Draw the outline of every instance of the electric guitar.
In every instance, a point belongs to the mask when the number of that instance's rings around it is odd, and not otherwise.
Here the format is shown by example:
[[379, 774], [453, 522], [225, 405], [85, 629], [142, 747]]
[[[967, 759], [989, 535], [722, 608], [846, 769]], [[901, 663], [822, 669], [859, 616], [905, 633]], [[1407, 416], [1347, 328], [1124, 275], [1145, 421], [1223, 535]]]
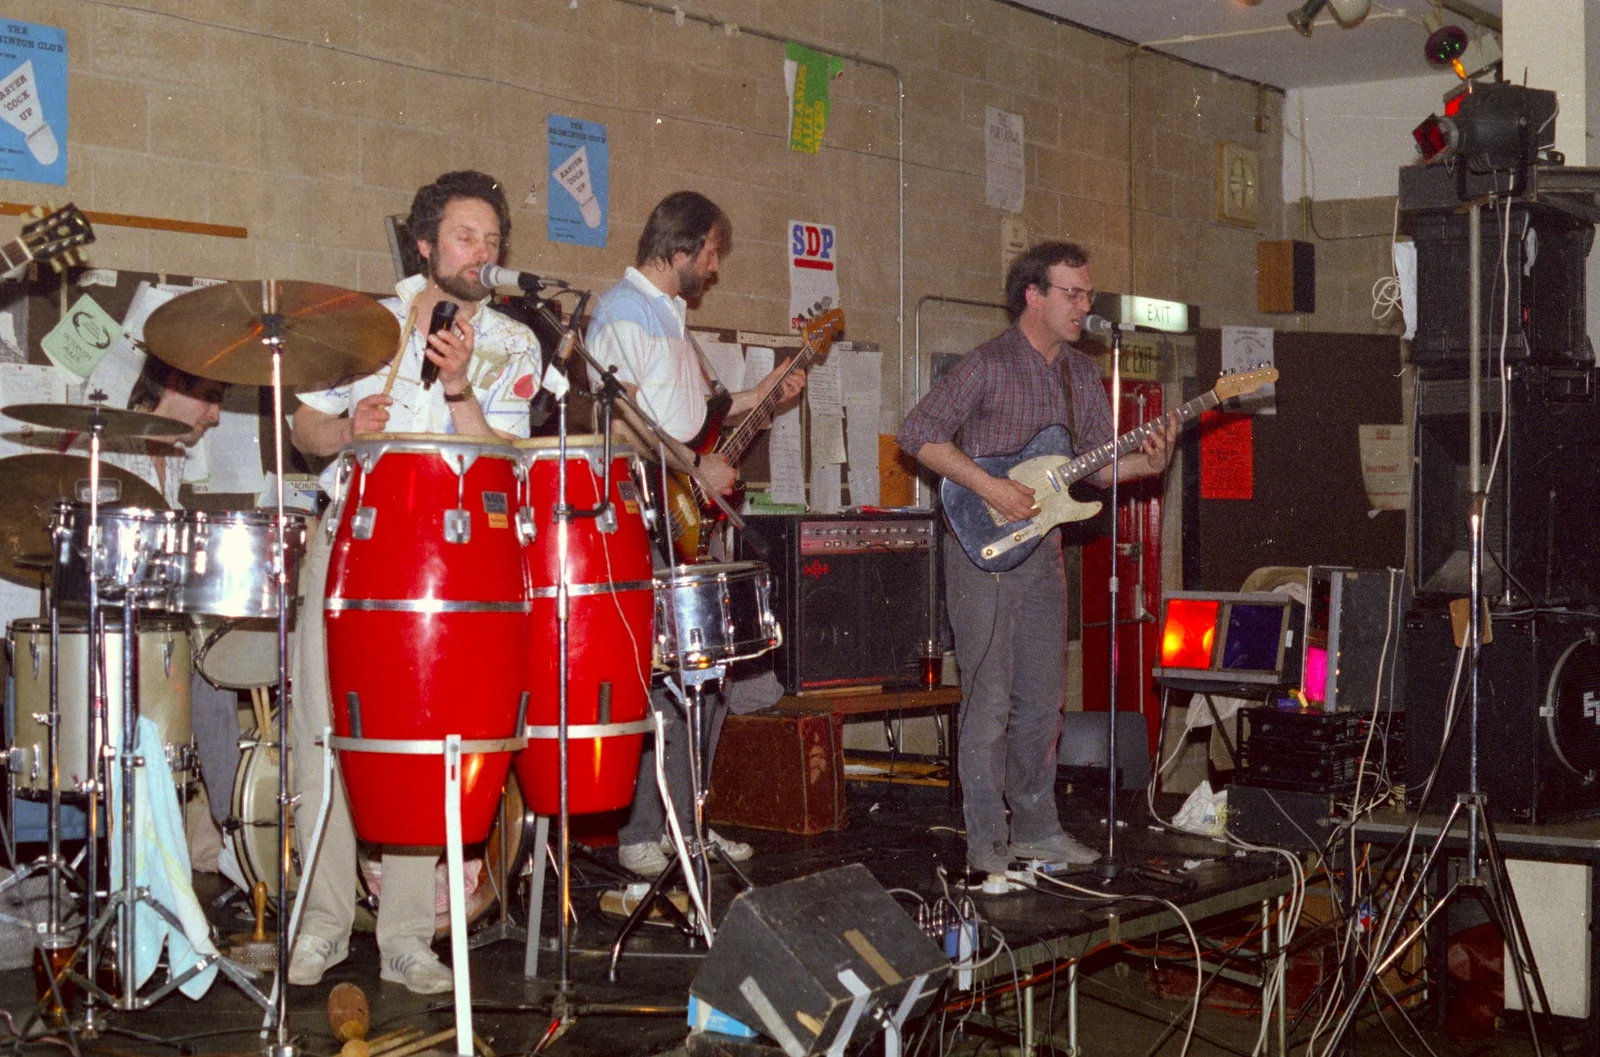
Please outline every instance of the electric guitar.
[[24, 225], [21, 236], [0, 246], [0, 278], [9, 279], [21, 273], [33, 261], [48, 261], [57, 272], [70, 264], [79, 263], [75, 252], [76, 248], [93, 242], [95, 237], [88, 219], [72, 203], [47, 214], [41, 209], [35, 209], [36, 219]]
[[[1026, 520], [1010, 522], [976, 493], [948, 479], [941, 484], [941, 497], [947, 518], [959, 543], [973, 563], [986, 572], [1003, 572], [1021, 564], [1055, 525], [1085, 520], [1097, 514], [1103, 505], [1100, 501], [1080, 501], [1070, 494], [1069, 487], [1112, 461], [1140, 448], [1148, 437], [1162, 429], [1165, 414], [1079, 456], [1072, 457], [1071, 437], [1065, 427], [1055, 424], [1040, 431], [1022, 450], [1010, 455], [980, 457], [973, 460], [990, 475], [1004, 475], [1034, 490], [1039, 512]], [[1173, 414], [1181, 425], [1187, 425], [1228, 398], [1249, 394], [1279, 377], [1276, 368], [1264, 367], [1222, 375], [1212, 390], [1180, 406]]]
[[[814, 361], [824, 355], [832, 342], [845, 329], [842, 309], [833, 309], [807, 321], [801, 329], [802, 347], [792, 358], [769, 391], [728, 436], [720, 437], [720, 428], [731, 404], [731, 397], [712, 398], [707, 401], [707, 420], [700, 433], [688, 446], [700, 454], [714, 453], [722, 456], [735, 468], [768, 421], [781, 393], [782, 383], [795, 371], [808, 369]], [[686, 474], [673, 473], [668, 479], [666, 505], [673, 538], [673, 548], [678, 562], [691, 563], [703, 559], [710, 535], [707, 527], [722, 515], [697, 482]]]

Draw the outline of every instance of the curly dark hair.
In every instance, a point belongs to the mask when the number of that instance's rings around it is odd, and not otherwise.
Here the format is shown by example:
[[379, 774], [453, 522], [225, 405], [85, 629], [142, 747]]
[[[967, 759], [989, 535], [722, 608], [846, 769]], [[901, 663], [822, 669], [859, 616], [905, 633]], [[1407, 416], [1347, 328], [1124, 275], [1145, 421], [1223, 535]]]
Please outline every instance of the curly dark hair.
[[509, 208], [502, 186], [492, 177], [479, 171], [466, 170], [446, 173], [416, 191], [406, 223], [406, 229], [413, 239], [436, 245], [441, 220], [447, 204], [454, 199], [468, 198], [482, 200], [493, 208], [498, 218], [502, 245], [508, 240], [511, 228]]
[[189, 373], [164, 362], [152, 354], [147, 354], [139, 375], [129, 395], [127, 406], [130, 410], [151, 411], [159, 404], [164, 390], [168, 389], [193, 395], [204, 391], [220, 398], [227, 390], [227, 386]]
[[1032, 246], [1016, 258], [1008, 270], [1005, 282], [1005, 290], [1008, 314], [1013, 322], [1020, 317], [1026, 307], [1026, 291], [1030, 286], [1047, 287], [1049, 269], [1058, 264], [1073, 268], [1084, 267], [1089, 261], [1084, 249], [1076, 243], [1061, 241], [1047, 241]]
[[697, 257], [712, 231], [718, 232], [721, 253], [725, 256], [732, 253], [733, 237], [731, 221], [723, 210], [704, 195], [691, 191], [678, 191], [667, 196], [653, 210], [639, 239], [635, 265], [642, 266], [652, 261], [663, 261], [670, 264], [678, 252], [687, 253], [691, 258]]

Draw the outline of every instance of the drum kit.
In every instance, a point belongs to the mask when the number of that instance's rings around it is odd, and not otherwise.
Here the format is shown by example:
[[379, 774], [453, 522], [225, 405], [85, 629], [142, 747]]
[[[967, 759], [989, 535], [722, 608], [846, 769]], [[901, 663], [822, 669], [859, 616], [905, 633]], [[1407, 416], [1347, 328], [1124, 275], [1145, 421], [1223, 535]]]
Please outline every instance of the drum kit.
[[[663, 467], [669, 440], [583, 348], [575, 311], [561, 350], [578, 354], [601, 376], [598, 435], [569, 435], [562, 397], [558, 436], [518, 442], [440, 434], [362, 433], [340, 453], [333, 502], [317, 527], [283, 506], [283, 385], [318, 386], [378, 368], [400, 337], [393, 314], [365, 296], [313, 283], [225, 283], [176, 298], [149, 317], [144, 335], [152, 355], [201, 378], [272, 388], [279, 491], [275, 511], [169, 512], [143, 483], [100, 462], [103, 438], [178, 436], [188, 425], [98, 404], [6, 406], [9, 417], [90, 435], [90, 459], [43, 456], [24, 491], [22, 527], [0, 523], [0, 562], [6, 570], [49, 568], [50, 620], [19, 621], [11, 628], [20, 709], [11, 758], [27, 794], [50, 800], [51, 935], [60, 931], [59, 881], [82, 887], [87, 931], [54, 983], [70, 979], [85, 991], [84, 1028], [93, 1032], [95, 1001], [122, 1009], [145, 1008], [188, 977], [141, 998], [132, 976], [134, 904], [155, 902], [129, 879], [103, 897], [97, 892], [94, 807], [121, 767], [121, 789], [134, 789], [136, 718], [154, 718], [176, 770], [187, 772], [187, 675], [243, 621], [258, 640], [275, 638], [276, 668], [258, 658], [248, 679], [277, 681], [277, 745], [289, 745], [288, 618], [309, 533], [324, 533], [330, 559], [321, 611], [300, 614], [325, 621], [333, 719], [323, 738], [324, 782], [338, 758], [357, 836], [373, 843], [446, 846], [459, 1052], [472, 1052], [461, 846], [486, 839], [513, 767], [531, 813], [560, 819], [559, 905], [570, 907], [569, 815], [617, 810], [632, 801], [655, 680], [672, 687], [689, 717], [695, 832], [679, 836], [680, 864], [708, 938], [703, 691], [732, 664], [780, 645], [766, 566], [750, 562], [653, 568], [652, 552], [672, 553], [654, 495], [666, 494], [633, 449], [612, 441], [611, 415], [620, 406], [640, 435], [656, 434]], [[86, 883], [61, 863], [58, 833], [62, 783], [89, 798]], [[216, 964], [265, 1008], [275, 1055], [290, 1055], [283, 977], [267, 998], [224, 960]], [[92, 984], [98, 935], [113, 927], [124, 966], [120, 996]], [[288, 767], [278, 767], [276, 892], [290, 891]], [[125, 863], [134, 862], [132, 796], [111, 823]], [[193, 662], [179, 616], [211, 622]], [[560, 914], [561, 988], [569, 984], [568, 914]], [[286, 966], [299, 904], [278, 937], [278, 966]], [[313, 859], [323, 820], [319, 820], [305, 857]], [[631, 919], [614, 947], [612, 967], [633, 924]]]

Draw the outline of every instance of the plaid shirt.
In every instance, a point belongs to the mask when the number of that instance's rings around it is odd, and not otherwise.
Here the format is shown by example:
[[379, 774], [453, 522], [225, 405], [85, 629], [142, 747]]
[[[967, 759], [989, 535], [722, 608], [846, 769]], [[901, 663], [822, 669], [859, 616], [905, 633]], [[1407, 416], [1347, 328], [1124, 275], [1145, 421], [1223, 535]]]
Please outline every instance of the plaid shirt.
[[971, 351], [908, 412], [896, 437], [901, 448], [914, 457], [924, 444], [954, 441], [970, 457], [1009, 454], [1021, 449], [1039, 430], [1054, 424], [1069, 426], [1076, 456], [1115, 437], [1109, 402], [1098, 368], [1089, 357], [1065, 344], [1053, 364], [1047, 362], [1015, 325]]

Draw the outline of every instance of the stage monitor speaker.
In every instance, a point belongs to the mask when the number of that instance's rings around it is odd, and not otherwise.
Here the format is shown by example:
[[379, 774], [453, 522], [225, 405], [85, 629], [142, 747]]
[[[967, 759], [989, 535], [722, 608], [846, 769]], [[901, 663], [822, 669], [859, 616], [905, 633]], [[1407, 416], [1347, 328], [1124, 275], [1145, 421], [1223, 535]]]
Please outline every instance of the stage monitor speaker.
[[935, 522], [928, 514], [747, 516], [747, 529], [740, 541], [739, 557], [767, 562], [773, 573], [773, 607], [783, 628], [784, 643], [776, 652], [775, 669], [786, 693], [859, 685], [907, 686], [916, 684], [921, 648], [929, 633], [929, 562]]
[[[1488, 797], [1489, 816], [1498, 821], [1539, 824], [1555, 819], [1600, 815], [1600, 729], [1595, 705], [1600, 699], [1600, 613], [1542, 613], [1535, 615], [1493, 616], [1489, 623], [1494, 639], [1481, 648], [1479, 711], [1479, 782]], [[1461, 701], [1453, 735], [1441, 758], [1441, 744], [1458, 653], [1447, 607], [1414, 608], [1408, 617], [1407, 666], [1407, 791], [1409, 806], [1416, 808], [1435, 760], [1441, 761], [1429, 810], [1445, 811], [1457, 793], [1469, 791], [1468, 682], [1464, 666], [1456, 695]]]
[[1328, 711], [1372, 712], [1375, 704], [1382, 712], [1404, 707], [1403, 652], [1406, 613], [1411, 607], [1411, 583], [1403, 570], [1379, 569], [1362, 570], [1317, 566], [1309, 568], [1305, 634], [1305, 670], [1301, 685], [1308, 700]]
[[[1600, 604], [1600, 534], [1592, 529], [1600, 505], [1600, 404], [1593, 367], [1551, 367], [1522, 364], [1510, 366], [1505, 444], [1491, 486], [1484, 522], [1483, 593], [1491, 602], [1504, 597], [1508, 579], [1513, 603], [1544, 606]], [[1468, 379], [1458, 374], [1424, 371], [1416, 383], [1412, 513], [1413, 569], [1418, 600], [1439, 600], [1468, 594]], [[1500, 424], [1501, 385], [1491, 372], [1481, 388], [1483, 478], [1486, 482]]]
[[[1511, 319], [1505, 342], [1508, 359], [1549, 363], [1592, 363], [1595, 357], [1586, 329], [1586, 260], [1594, 238], [1594, 225], [1549, 207], [1514, 204], [1509, 207], [1510, 229], [1504, 270], [1501, 265], [1502, 236], [1499, 212], [1484, 211], [1480, 247], [1483, 345], [1486, 357], [1498, 352], [1505, 302], [1511, 306]], [[1470, 255], [1468, 251], [1468, 218], [1453, 206], [1449, 211], [1420, 211], [1412, 217], [1417, 254], [1417, 329], [1410, 349], [1413, 364], [1466, 366], [1469, 354]]]
[[691, 995], [778, 1042], [789, 1057], [843, 1050], [853, 1037], [868, 1037], [879, 1029], [875, 1019], [879, 1014], [904, 1022], [929, 1007], [950, 968], [950, 960], [863, 865], [855, 864], [772, 885], [748, 889], [733, 899], [690, 989]]

